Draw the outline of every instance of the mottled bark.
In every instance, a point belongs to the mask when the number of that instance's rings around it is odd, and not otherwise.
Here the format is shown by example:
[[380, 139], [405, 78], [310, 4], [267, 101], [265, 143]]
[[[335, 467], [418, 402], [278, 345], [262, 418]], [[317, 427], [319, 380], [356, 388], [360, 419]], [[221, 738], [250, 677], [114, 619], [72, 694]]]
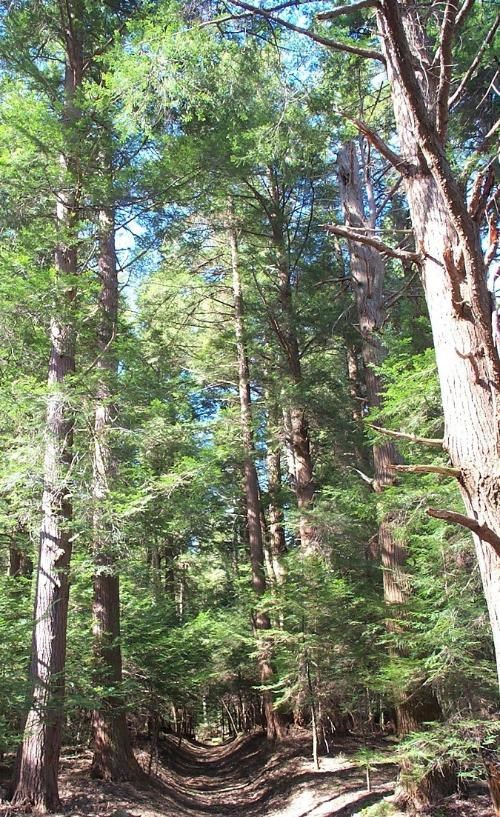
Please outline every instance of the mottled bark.
[[139, 776], [141, 771], [132, 751], [126, 720], [126, 707], [122, 692], [122, 660], [120, 638], [120, 602], [119, 579], [116, 556], [113, 549], [112, 532], [107, 505], [116, 468], [110, 437], [117, 410], [113, 403], [113, 378], [116, 372], [117, 362], [114, 346], [117, 327], [119, 292], [116, 254], [114, 213], [112, 207], [103, 207], [99, 214], [99, 273], [101, 285], [99, 297], [99, 319], [97, 331], [97, 356], [96, 369], [98, 373], [94, 427], [93, 476], [93, 559], [94, 563], [93, 632], [95, 667], [94, 680], [97, 687], [102, 686], [108, 690], [99, 707], [94, 710], [92, 717], [92, 735], [93, 753], [91, 776], [100, 779], [117, 781]]
[[[386, 355], [381, 334], [386, 317], [384, 303], [385, 262], [379, 251], [373, 247], [356, 241], [349, 241], [351, 275], [361, 336], [367, 404], [371, 408], [379, 408], [382, 404], [382, 385], [378, 369]], [[406, 568], [407, 550], [398, 533], [398, 516], [387, 512], [379, 523], [378, 546], [383, 573], [384, 599], [388, 607], [387, 630], [395, 634], [400, 628], [397, 619], [405, 615], [402, 609], [409, 597], [410, 589]], [[367, 234], [377, 226], [374, 205], [365, 211], [361, 173], [354, 142], [349, 142], [339, 151], [338, 162], [340, 191], [346, 225], [356, 233]], [[402, 736], [421, 727], [423, 722], [440, 719], [443, 713], [432, 689], [420, 683], [411, 689], [396, 692], [397, 733]], [[402, 462], [396, 447], [392, 442], [384, 442], [373, 446], [374, 473], [373, 488], [378, 494], [395, 483], [395, 478], [390, 466]], [[368, 203], [373, 202], [370, 186], [365, 177]]]
[[77, 6], [73, 11], [72, 33], [67, 42], [62, 122], [69, 149], [60, 159], [65, 182], [57, 196], [56, 218], [60, 238], [54, 255], [59, 287], [64, 294], [57, 304], [58, 308], [50, 323], [50, 350], [41, 527], [36, 583], [28, 711], [16, 772], [13, 804], [29, 804], [39, 811], [55, 811], [59, 809], [58, 776], [63, 714], [67, 622], [72, 509], [70, 481], [73, 435], [73, 415], [68, 395], [68, 378], [75, 370], [74, 323], [75, 278], [78, 272], [76, 247], [78, 211], [77, 190], [78, 161], [74, 151], [74, 126], [78, 116], [74, 95], [82, 80], [83, 60], [79, 11]]
[[[498, 409], [500, 380], [500, 365], [491, 331], [491, 309], [478, 227], [468, 211], [463, 192], [453, 175], [436, 128], [438, 86], [417, 4], [412, 1], [384, 0], [379, 7], [377, 17], [382, 46], [385, 53], [398, 134], [403, 158], [408, 167], [404, 180], [417, 247], [422, 254], [422, 278], [433, 334], [445, 419], [445, 446], [453, 466], [461, 471], [460, 488], [468, 515], [500, 535], [500, 462]], [[500, 559], [488, 543], [474, 535], [475, 546], [491, 623], [500, 678]]]
[[[265, 560], [258, 478], [254, 458], [254, 452], [249, 368], [245, 342], [243, 298], [240, 275], [237, 233], [232, 214], [228, 221], [228, 236], [231, 250], [232, 282], [234, 305], [234, 323], [236, 342], [241, 425], [244, 463], [244, 488], [252, 584], [255, 595], [259, 598], [265, 594], [267, 587], [264, 565]], [[266, 632], [272, 628], [267, 611], [257, 610], [253, 617], [259, 648], [258, 660], [261, 682], [264, 686], [272, 682], [274, 674], [272, 663], [272, 646]], [[267, 736], [271, 739], [284, 737], [285, 729], [281, 716], [274, 710], [272, 692], [268, 689], [262, 693]]]

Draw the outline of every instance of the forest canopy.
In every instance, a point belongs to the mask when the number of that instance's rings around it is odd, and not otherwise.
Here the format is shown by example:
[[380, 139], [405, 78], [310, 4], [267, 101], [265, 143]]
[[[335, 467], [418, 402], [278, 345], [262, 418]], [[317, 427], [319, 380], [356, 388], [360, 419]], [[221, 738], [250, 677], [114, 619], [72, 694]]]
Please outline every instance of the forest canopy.
[[[11, 807], [55, 812], [61, 808], [58, 781], [61, 752], [92, 750], [86, 773], [96, 780], [145, 782], [167, 736], [209, 744], [260, 730], [275, 745], [308, 734], [316, 769], [343, 737], [386, 742], [399, 769], [397, 804], [409, 812], [432, 807], [461, 787], [487, 780], [496, 815], [500, 814], [499, 680], [500, 676], [500, 299], [498, 158], [498, 9], [493, 2], [358, 0], [352, 3], [137, 0], [15, 0], [0, 4], [0, 380], [0, 750]], [[369, 770], [373, 757], [367, 749], [359, 762]]]

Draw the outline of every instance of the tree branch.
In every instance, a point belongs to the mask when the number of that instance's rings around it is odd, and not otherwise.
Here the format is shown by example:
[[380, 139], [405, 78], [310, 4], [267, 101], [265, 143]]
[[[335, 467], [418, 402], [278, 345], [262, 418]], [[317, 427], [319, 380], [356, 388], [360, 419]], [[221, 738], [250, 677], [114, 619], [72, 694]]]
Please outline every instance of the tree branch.
[[475, 58], [466, 72], [459, 85], [450, 98], [449, 103], [450, 110], [453, 108], [460, 98], [467, 84], [474, 74], [480, 63], [483, 55], [486, 50], [491, 43], [500, 24], [500, 14], [499, 14], [490, 29]]
[[472, 191], [470, 201], [468, 208], [470, 216], [479, 224], [482, 220], [486, 210], [488, 200], [495, 181], [495, 173], [492, 161], [484, 170], [479, 173], [475, 181]]
[[378, 151], [386, 159], [404, 176], [412, 175], [413, 170], [413, 166], [405, 160], [397, 153], [390, 148], [379, 135], [375, 132], [363, 121], [356, 119], [350, 119], [358, 129]]
[[384, 300], [384, 310], [387, 312], [397, 301], [401, 299], [411, 286], [413, 282], [419, 273], [419, 269], [416, 269], [413, 273], [398, 291], [393, 294]]
[[441, 30], [439, 49], [440, 72], [436, 110], [436, 126], [438, 134], [442, 144], [445, 142], [447, 130], [449, 110], [448, 102], [452, 71], [452, 46], [458, 9], [458, 0], [447, 0]]
[[356, 232], [355, 228], [348, 228], [336, 225], [324, 225], [327, 231], [345, 239], [368, 245], [386, 256], [392, 257], [404, 261], [409, 261], [420, 264], [423, 260], [421, 255], [417, 253], [391, 247], [378, 239], [371, 236], [367, 236], [362, 232]]
[[417, 465], [404, 465], [388, 464], [387, 469], [403, 473], [435, 473], [443, 476], [452, 477], [457, 479], [461, 477], [461, 470], [459, 469], [447, 466], [431, 465], [425, 465], [421, 464]]
[[432, 518], [441, 519], [452, 524], [456, 524], [466, 528], [471, 531], [483, 541], [491, 545], [498, 557], [500, 557], [500, 537], [485, 524], [480, 524], [477, 520], [456, 512], [428, 507], [425, 512]]
[[373, 423], [368, 423], [369, 427], [386, 436], [397, 438], [431, 447], [443, 449], [444, 444], [444, 440], [439, 438], [427, 438], [409, 433], [399, 432], [372, 424]]
[[352, 470], [359, 474], [363, 481], [372, 486], [373, 486], [374, 482], [374, 479], [370, 477], [363, 472], [359, 469], [353, 466], [351, 466], [351, 470]]
[[332, 10], [320, 13], [316, 15], [316, 19], [319, 21], [331, 20], [344, 15], [348, 15], [365, 8], [376, 7], [378, 6], [378, 0], [360, 0], [351, 4], [340, 6]]
[[377, 60], [385, 64], [385, 58], [379, 51], [350, 45], [345, 43], [328, 38], [296, 25], [266, 10], [247, 3], [242, 0], [231, 0], [232, 4], [258, 15], [277, 23], [285, 28], [304, 35], [308, 37], [312, 40], [328, 48], [339, 51], [355, 54], [365, 58]]
[[456, 32], [462, 26], [467, 16], [471, 10], [474, 4], [474, 0], [466, 0], [460, 10], [456, 19], [455, 28]]

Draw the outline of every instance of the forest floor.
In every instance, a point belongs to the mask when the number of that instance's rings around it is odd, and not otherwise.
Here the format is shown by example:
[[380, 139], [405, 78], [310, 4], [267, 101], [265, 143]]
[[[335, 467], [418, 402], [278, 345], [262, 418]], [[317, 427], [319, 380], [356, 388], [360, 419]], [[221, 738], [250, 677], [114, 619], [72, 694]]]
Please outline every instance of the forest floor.
[[[65, 817], [366, 817], [405, 817], [391, 805], [397, 768], [390, 761], [377, 763], [371, 771], [371, 791], [367, 792], [365, 770], [355, 761], [355, 754], [364, 744], [353, 739], [342, 740], [332, 747], [332, 755], [320, 758], [320, 771], [315, 770], [311, 757], [310, 737], [305, 732], [278, 746], [269, 745], [259, 733], [218, 746], [208, 747], [183, 741], [180, 747], [172, 738], [162, 741], [158, 762], [153, 764], [154, 777], [142, 786], [105, 783], [89, 779], [90, 753], [62, 759], [60, 790]], [[480, 791], [475, 797], [465, 800], [453, 798], [433, 813], [437, 817], [490, 817], [489, 797]], [[0, 817], [16, 817], [24, 812], [4, 803], [0, 805]], [[148, 766], [149, 756], [144, 751], [138, 755], [144, 767]], [[381, 751], [380, 742], [372, 747]]]

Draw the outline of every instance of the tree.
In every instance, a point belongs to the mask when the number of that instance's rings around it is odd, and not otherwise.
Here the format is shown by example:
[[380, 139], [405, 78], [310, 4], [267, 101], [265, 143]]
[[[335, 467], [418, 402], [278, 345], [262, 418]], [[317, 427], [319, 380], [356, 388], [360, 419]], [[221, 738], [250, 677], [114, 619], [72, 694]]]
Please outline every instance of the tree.
[[[307, 35], [328, 48], [375, 60], [385, 65], [390, 86], [393, 110], [401, 153], [396, 152], [363, 122], [356, 122], [359, 129], [402, 175], [408, 201], [437, 357], [445, 420], [444, 448], [449, 454], [469, 517], [498, 535], [498, 485], [499, 477], [497, 404], [500, 375], [500, 364], [492, 329], [491, 307], [480, 235], [480, 224], [490, 200], [492, 175], [478, 176], [474, 195], [468, 205], [461, 185], [446, 154], [450, 101], [453, 73], [453, 44], [458, 33], [470, 17], [473, 4], [466, 1], [460, 8], [455, 0], [446, 3], [432, 32], [431, 17], [424, 18], [414, 0], [356, 3], [319, 13], [318, 20], [336, 22], [354, 12], [374, 12], [381, 51], [336, 40], [302, 28], [262, 8], [238, 0], [233, 4]], [[476, 532], [474, 537], [496, 650], [500, 677], [500, 573], [498, 557], [491, 545]], [[495, 133], [495, 125], [486, 135], [486, 142]], [[456, 90], [459, 96], [463, 89], [460, 83]]]
[[[244, 307], [239, 265], [237, 229], [234, 214], [234, 209], [231, 205], [228, 219], [228, 235], [231, 252], [232, 282], [234, 305], [234, 321], [238, 366], [238, 383], [244, 464], [244, 487], [253, 589], [258, 599], [265, 595], [267, 584], [264, 565], [264, 546], [258, 478], [254, 460], [249, 366], [245, 346]], [[272, 655], [272, 645], [267, 633], [272, 628], [269, 616], [266, 610], [257, 609], [253, 617], [258, 640], [258, 661], [262, 685], [270, 684], [273, 680]], [[282, 738], [284, 734], [284, 725], [278, 713], [274, 710], [272, 692], [265, 688], [263, 695], [266, 729], [269, 738]]]
[[92, 718], [93, 746], [92, 777], [108, 780], [125, 780], [140, 776], [141, 770], [133, 754], [126, 719], [126, 709], [122, 691], [122, 663], [120, 617], [120, 595], [117, 559], [114, 551], [112, 522], [109, 518], [109, 497], [116, 474], [116, 462], [111, 440], [112, 428], [116, 418], [116, 406], [113, 400], [113, 382], [116, 378], [117, 361], [115, 350], [118, 325], [119, 288], [115, 239], [116, 228], [113, 195], [113, 169], [109, 157], [104, 172], [108, 179], [106, 202], [102, 203], [99, 213], [99, 269], [100, 285], [96, 353], [96, 367], [97, 373], [93, 465], [93, 551], [94, 565], [93, 632], [94, 636], [95, 682], [105, 690], [99, 707], [94, 710]]
[[31, 691], [29, 709], [25, 725], [14, 803], [28, 802], [41, 810], [56, 810], [59, 806], [57, 779], [61, 739], [67, 618], [69, 588], [68, 571], [71, 554], [71, 529], [72, 507], [69, 477], [72, 461], [73, 419], [67, 393], [67, 383], [75, 369], [74, 324], [77, 267], [77, 236], [79, 217], [78, 182], [79, 166], [76, 130], [79, 115], [77, 93], [83, 78], [83, 48], [82, 9], [77, 1], [60, 18], [59, 23], [65, 32], [64, 48], [65, 58], [62, 123], [65, 145], [61, 160], [61, 184], [57, 198], [56, 215], [59, 236], [55, 256], [59, 293], [58, 311], [52, 316], [50, 323], [51, 348], [48, 381], [49, 390], [47, 416], [42, 517], [35, 597], [34, 625], [30, 674]]

